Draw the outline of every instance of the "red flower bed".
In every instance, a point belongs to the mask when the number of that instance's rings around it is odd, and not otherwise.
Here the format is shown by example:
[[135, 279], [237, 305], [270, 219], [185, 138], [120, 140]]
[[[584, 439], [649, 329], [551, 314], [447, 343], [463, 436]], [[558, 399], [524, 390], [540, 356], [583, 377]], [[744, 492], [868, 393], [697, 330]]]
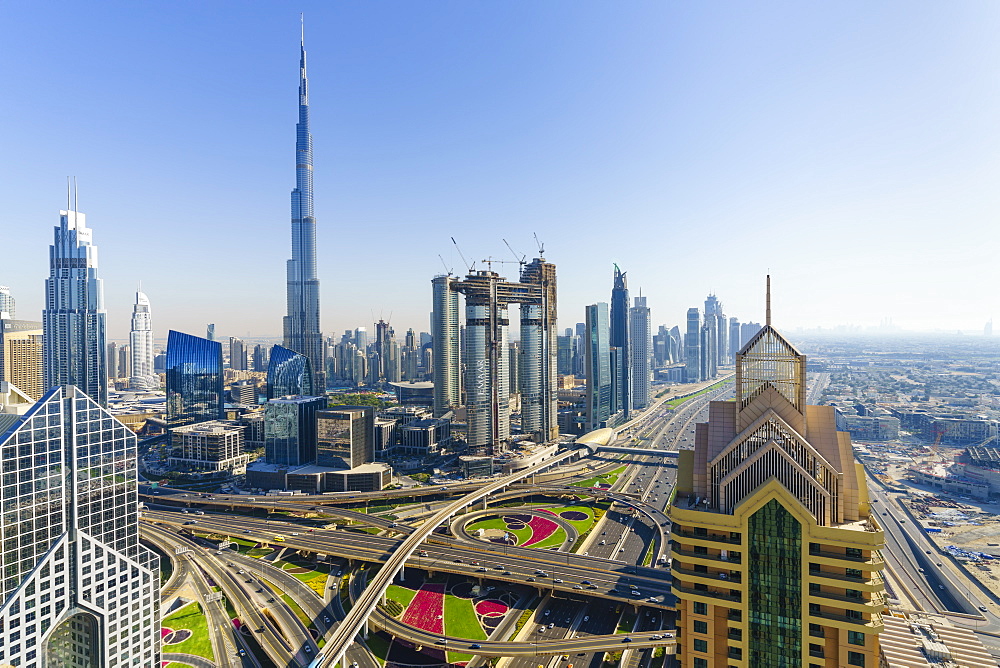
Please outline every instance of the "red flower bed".
[[475, 609], [476, 613], [482, 616], [501, 616], [509, 610], [508, 606], [496, 599], [486, 599], [476, 604]]
[[521, 546], [529, 546], [544, 540], [553, 534], [559, 527], [555, 522], [541, 517], [532, 517], [529, 526], [532, 530], [532, 536]]
[[414, 627], [433, 633], [443, 633], [443, 611], [445, 588], [445, 584], [424, 584], [416, 594], [403, 615], [401, 621]]

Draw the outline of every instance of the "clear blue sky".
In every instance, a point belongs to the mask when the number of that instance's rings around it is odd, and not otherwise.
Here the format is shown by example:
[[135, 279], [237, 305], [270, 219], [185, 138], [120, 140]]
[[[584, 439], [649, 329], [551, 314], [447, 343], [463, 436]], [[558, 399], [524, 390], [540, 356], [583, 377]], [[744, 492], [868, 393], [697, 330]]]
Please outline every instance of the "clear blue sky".
[[332, 334], [391, 314], [396, 330], [427, 330], [431, 277], [447, 265], [461, 268], [448, 237], [455, 236], [469, 259], [509, 255], [500, 238], [530, 256], [536, 232], [558, 268], [561, 326], [581, 320], [585, 304], [609, 299], [613, 261], [627, 270], [631, 288], [648, 296], [655, 323], [677, 324], [713, 290], [733, 316], [761, 320], [763, 275], [773, 273], [775, 322], [781, 327], [877, 323], [886, 316], [908, 329], [979, 329], [992, 314], [999, 319], [1000, 101], [1000, 5], [992, 2], [475, 2], [13, 2], [0, 5], [0, 58], [3, 87], [0, 117], [0, 283], [12, 286], [21, 318], [39, 318], [53, 227], [64, 204], [66, 175], [79, 177], [80, 203], [100, 249], [111, 337], [125, 336], [137, 281], [150, 296], [158, 338], [170, 327], [201, 335], [209, 321], [224, 335], [280, 335], [284, 303], [284, 264], [289, 255], [289, 192], [292, 186], [299, 11], [305, 12], [311, 90], [324, 331]]

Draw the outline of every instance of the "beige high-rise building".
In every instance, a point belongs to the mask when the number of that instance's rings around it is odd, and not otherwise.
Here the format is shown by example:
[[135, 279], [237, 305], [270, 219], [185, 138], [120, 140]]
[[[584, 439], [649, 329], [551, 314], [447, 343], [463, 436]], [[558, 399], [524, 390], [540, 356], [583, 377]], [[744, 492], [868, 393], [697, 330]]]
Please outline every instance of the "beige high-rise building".
[[40, 399], [45, 390], [43, 371], [43, 330], [41, 322], [7, 319], [0, 319], [0, 380], [10, 382], [34, 400]]
[[878, 634], [883, 630], [884, 586], [882, 578], [884, 534], [870, 511], [864, 472], [855, 460], [848, 433], [836, 431], [833, 407], [806, 405], [806, 359], [770, 325], [770, 313], [766, 325], [736, 355], [736, 400], [711, 402], [708, 422], [697, 425], [695, 449], [680, 452], [675, 498], [667, 511], [672, 521], [672, 586], [677, 599], [678, 654], [682, 668], [878, 667]]

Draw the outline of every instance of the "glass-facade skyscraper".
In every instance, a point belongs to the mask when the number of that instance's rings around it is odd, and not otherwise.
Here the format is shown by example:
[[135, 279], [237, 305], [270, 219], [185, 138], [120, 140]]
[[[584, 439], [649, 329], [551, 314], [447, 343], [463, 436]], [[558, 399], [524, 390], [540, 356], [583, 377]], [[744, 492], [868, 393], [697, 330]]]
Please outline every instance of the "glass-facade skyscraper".
[[630, 311], [631, 381], [632, 406], [637, 409], [644, 408], [651, 403], [652, 360], [653, 356], [652, 347], [652, 334], [650, 322], [650, 310], [646, 303], [646, 297], [634, 297], [634, 305]]
[[614, 279], [611, 299], [610, 318], [610, 346], [617, 349], [617, 363], [613, 365], [612, 413], [622, 412], [624, 419], [628, 417], [632, 406], [631, 389], [631, 344], [629, 332], [629, 293], [625, 273], [620, 270], [618, 266], [614, 264]]
[[106, 316], [104, 307], [103, 284], [98, 275], [98, 257], [92, 231], [86, 227], [85, 215], [73, 210], [60, 211], [60, 224], [55, 228], [54, 242], [50, 247], [50, 275], [45, 284], [45, 308], [43, 312], [44, 348], [44, 379], [46, 388], [62, 385], [74, 385], [103, 406], [107, 405], [108, 378], [106, 360]]
[[283, 320], [284, 346], [309, 358], [318, 394], [325, 392], [324, 342], [320, 327], [320, 307], [316, 255], [316, 223], [313, 212], [313, 176], [312, 139], [309, 127], [308, 83], [306, 73], [306, 54], [303, 41], [300, 51], [299, 119], [296, 128], [296, 185], [291, 194], [291, 217], [292, 257], [287, 263], [287, 314]]
[[297, 466], [316, 462], [317, 453], [317, 412], [327, 407], [325, 397], [294, 396], [272, 399], [265, 404], [265, 459], [268, 464], [291, 466]]
[[151, 324], [150, 302], [147, 296], [141, 291], [137, 291], [131, 324], [130, 339], [131, 368], [130, 388], [137, 390], [154, 390], [159, 389], [159, 378], [154, 372], [153, 334]]
[[159, 667], [159, 558], [140, 544], [138, 527], [137, 462], [136, 435], [74, 386], [56, 386], [20, 414], [8, 414], [0, 404], [0, 454], [4, 461], [0, 501], [0, 522], [4, 540], [0, 552], [0, 665], [40, 668], [44, 666]]
[[609, 341], [609, 319], [608, 304], [601, 302], [586, 307], [585, 347], [586, 385], [586, 411], [587, 429], [592, 430], [606, 426], [612, 414], [611, 408], [613, 387], [611, 373], [611, 361]]
[[224, 419], [224, 385], [222, 343], [171, 330], [168, 335], [166, 381], [167, 403], [167, 422], [169, 428], [205, 421]]
[[268, 399], [290, 396], [315, 396], [314, 375], [310, 361], [307, 357], [287, 348], [275, 345], [271, 349], [267, 374], [266, 395]]

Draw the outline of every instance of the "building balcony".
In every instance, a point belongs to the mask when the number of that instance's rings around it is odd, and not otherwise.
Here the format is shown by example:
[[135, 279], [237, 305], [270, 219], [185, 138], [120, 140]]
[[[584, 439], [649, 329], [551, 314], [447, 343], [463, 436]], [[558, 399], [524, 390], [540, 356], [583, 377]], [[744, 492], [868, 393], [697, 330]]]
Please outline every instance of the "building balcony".
[[882, 617], [881, 614], [872, 614], [870, 619], [861, 619], [833, 613], [825, 612], [815, 612], [811, 611], [807, 614], [813, 618], [821, 619], [827, 621], [828, 625], [841, 626], [854, 630], [863, 630], [868, 633], [876, 633], [881, 631], [883, 627]]
[[733, 595], [729, 593], [720, 592], [696, 589], [692, 587], [688, 587], [674, 580], [671, 586], [672, 591], [679, 597], [690, 599], [693, 597], [702, 597], [706, 599], [706, 602], [715, 602], [722, 601], [739, 603], [743, 598], [739, 595]]
[[680, 547], [676, 541], [672, 541], [671, 548], [671, 554], [679, 557], [701, 560], [708, 560], [714, 562], [726, 564], [740, 565], [742, 562], [741, 556], [728, 556], [724, 558], [720, 555], [701, 554], [690, 550], [686, 550]]
[[830, 565], [834, 565], [838, 566], [845, 562], [852, 564], [855, 567], [865, 568], [869, 570], [876, 570], [884, 567], [884, 561], [881, 555], [878, 551], [872, 551], [869, 556], [864, 556], [856, 557], [841, 553], [810, 549], [809, 553], [809, 557]]
[[856, 606], [865, 611], [880, 610], [885, 607], [885, 598], [881, 592], [874, 591], [870, 599], [850, 597], [845, 595], [827, 592], [809, 592], [808, 596], [815, 598], [820, 602], [827, 601], [835, 601]]
[[702, 541], [712, 544], [718, 544], [741, 545], [741, 538], [733, 538], [726, 534], [714, 534], [698, 535], [693, 532], [681, 531], [680, 530], [671, 532], [671, 535], [676, 538], [680, 538], [684, 539], [685, 545], [689, 540]]
[[676, 562], [673, 562], [671, 571], [674, 576], [681, 575], [685, 577], [691, 577], [700, 578], [717, 586], [719, 582], [728, 583], [741, 584], [743, 576], [739, 573], [733, 574], [726, 572], [706, 573], [678, 566]]
[[841, 573], [836, 573], [809, 568], [809, 577], [821, 578], [847, 584], [852, 588], [864, 591], [871, 591], [880, 590], [885, 587], [881, 576], [877, 573], [873, 573], [859, 577], [848, 575]]

